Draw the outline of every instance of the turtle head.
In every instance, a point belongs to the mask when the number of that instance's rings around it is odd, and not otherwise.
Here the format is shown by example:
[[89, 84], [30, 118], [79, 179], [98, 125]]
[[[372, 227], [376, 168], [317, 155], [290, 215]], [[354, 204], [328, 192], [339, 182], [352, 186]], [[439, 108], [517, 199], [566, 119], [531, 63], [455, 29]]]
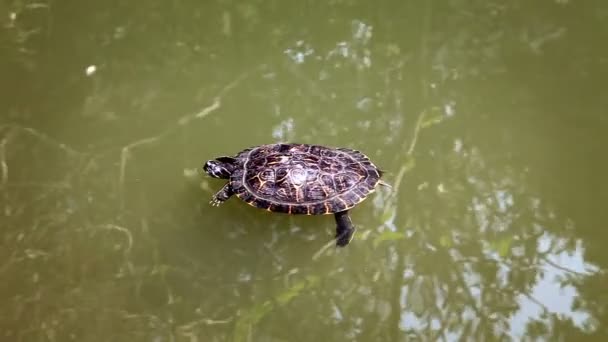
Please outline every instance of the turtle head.
[[213, 160], [208, 161], [204, 164], [203, 169], [210, 176], [215, 178], [226, 179], [230, 178], [231, 175], [236, 166], [236, 159], [231, 157], [220, 157]]

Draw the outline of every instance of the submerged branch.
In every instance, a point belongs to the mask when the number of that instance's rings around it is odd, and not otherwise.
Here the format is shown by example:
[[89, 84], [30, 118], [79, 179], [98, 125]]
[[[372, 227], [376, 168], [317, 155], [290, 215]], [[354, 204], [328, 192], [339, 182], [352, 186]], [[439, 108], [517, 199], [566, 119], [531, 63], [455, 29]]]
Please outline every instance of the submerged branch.
[[177, 120], [176, 124], [160, 133], [157, 135], [144, 138], [131, 143], [125, 146], [121, 150], [120, 167], [118, 183], [120, 198], [120, 204], [121, 208], [124, 207], [124, 186], [126, 175], [127, 163], [133, 149], [158, 142], [178, 129], [196, 119], [200, 119], [204, 118], [221, 107], [221, 103], [224, 95], [233, 89], [249, 76], [255, 70], [260, 69], [257, 66], [254, 70], [242, 73], [240, 76], [222, 88], [214, 98], [212, 103], [199, 111], [198, 112], [186, 115]]
[[[33, 128], [11, 123], [0, 125], [0, 132], [4, 133], [0, 143], [0, 189], [4, 190], [10, 188], [28, 187], [51, 188], [68, 188], [71, 186], [63, 182], [34, 182], [30, 181], [16, 182], [10, 182], [9, 177], [9, 165], [7, 151], [9, 145], [18, 134], [22, 134], [34, 137], [46, 145], [57, 148], [71, 156], [84, 156], [83, 152], [78, 151], [66, 144], [54, 139], [48, 135]], [[9, 198], [8, 191], [3, 191], [5, 203], [9, 206]], [[11, 212], [8, 206], [4, 208], [5, 213]]]
[[404, 177], [406, 172], [411, 168], [411, 164], [409, 161], [413, 153], [415, 147], [417, 143], [419, 134], [422, 128], [426, 112], [423, 111], [420, 115], [417, 120], [412, 139], [406, 153], [406, 161], [402, 165], [395, 179], [394, 186], [395, 191], [392, 195], [396, 197], [399, 191], [401, 183]]
[[0, 143], [0, 157], [1, 179], [1, 184], [2, 188], [6, 187], [6, 186], [8, 182], [8, 164], [6, 160], [6, 146], [9, 140], [10, 136], [10, 134], [6, 136], [5, 136]]
[[221, 319], [201, 318], [179, 326], [175, 330], [180, 336], [187, 337], [192, 341], [199, 341], [200, 330], [204, 329], [203, 326], [207, 326], [224, 324], [228, 324], [233, 321], [233, 317], [227, 317], [229, 318]]
[[321, 247], [318, 251], [313, 254], [312, 259], [314, 261], [318, 260], [328, 249], [335, 245], [336, 241], [336, 239], [331, 239], [331, 240]]
[[105, 225], [101, 225], [101, 228], [108, 230], [115, 230], [124, 234], [126, 238], [127, 242], [127, 246], [124, 252], [127, 253], [132, 249], [133, 243], [133, 238], [132, 234], [129, 229], [126, 228], [115, 224], [103, 224]]
[[70, 189], [73, 187], [67, 182], [63, 182], [60, 181], [56, 182], [7, 182], [2, 184], [2, 188], [30, 188], [51, 189]]
[[13, 129], [13, 130], [26, 133], [31, 136], [35, 137], [49, 145], [54, 146], [64, 151], [69, 154], [74, 155], [80, 155], [85, 154], [73, 148], [66, 144], [56, 140], [46, 134], [35, 129], [30, 127], [27, 127], [16, 124], [6, 124], [4, 125], [0, 125], [0, 130], [8, 128]]
[[407, 151], [407, 156], [412, 155], [412, 154], [417, 143], [418, 138], [420, 130], [421, 130], [423, 121], [427, 113], [423, 111], [418, 118], [415, 128], [413, 137], [409, 147]]

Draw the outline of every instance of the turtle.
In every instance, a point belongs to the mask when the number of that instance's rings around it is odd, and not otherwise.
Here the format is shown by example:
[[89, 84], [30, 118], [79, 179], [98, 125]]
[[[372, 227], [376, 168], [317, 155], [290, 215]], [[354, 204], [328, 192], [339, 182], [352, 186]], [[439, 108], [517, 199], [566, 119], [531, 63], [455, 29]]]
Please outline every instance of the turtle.
[[203, 165], [203, 170], [211, 177], [229, 180], [213, 197], [210, 202], [213, 206], [218, 206], [234, 195], [252, 206], [272, 212], [291, 214], [317, 215], [334, 214], [336, 223], [336, 245], [342, 247], [349, 244], [353, 236], [355, 229], [349, 216], [349, 210], [362, 201], [373, 192], [378, 184], [386, 185], [381, 179], [383, 172], [371, 162], [369, 158], [359, 151], [347, 148], [327, 147], [319, 145], [292, 143], [274, 143], [247, 148], [233, 156], [224, 156], [209, 160]]

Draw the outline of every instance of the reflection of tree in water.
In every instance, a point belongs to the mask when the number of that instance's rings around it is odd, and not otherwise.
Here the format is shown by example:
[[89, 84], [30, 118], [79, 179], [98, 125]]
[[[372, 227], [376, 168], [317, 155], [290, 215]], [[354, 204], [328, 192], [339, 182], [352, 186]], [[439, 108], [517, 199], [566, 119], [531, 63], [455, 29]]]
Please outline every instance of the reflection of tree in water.
[[[273, 264], [281, 276], [275, 279], [287, 287], [268, 289], [248, 288], [256, 268], [236, 270], [227, 279], [210, 279], [203, 274], [227, 274], [189, 259], [196, 256], [195, 249], [212, 250], [201, 245], [205, 237], [192, 237], [192, 247], [182, 239], [176, 239], [176, 245], [189, 252], [178, 258], [168, 257], [157, 239], [165, 233], [149, 234], [153, 227], [174, 221], [173, 213], [164, 219], [160, 214], [150, 223], [139, 217], [113, 216], [112, 211], [99, 211], [99, 202], [116, 201], [117, 192], [107, 193], [106, 170], [99, 170], [95, 157], [74, 150], [36, 131], [15, 126], [4, 126], [2, 132], [4, 208], [8, 230], [4, 242], [19, 248], [4, 250], [2, 273], [25, 286], [5, 312], [38, 312], [33, 321], [47, 326], [41, 333], [65, 336], [76, 333], [83, 317], [96, 318], [99, 330], [120, 323], [116, 333], [137, 336], [150, 328], [152, 336], [168, 329], [185, 336], [234, 322], [237, 336], [246, 336], [251, 326], [273, 330], [264, 326], [264, 319], [280, 313], [289, 322], [302, 314], [290, 311], [311, 296], [323, 303], [311, 317], [333, 317], [322, 321], [328, 329], [337, 325], [335, 339], [344, 336], [393, 339], [404, 329], [407, 335], [431, 338], [466, 336], [477, 339], [491, 335], [507, 337], [513, 332], [512, 320], [522, 308], [521, 303], [537, 305], [540, 309], [536, 321], [528, 321], [530, 334], [554, 334], [546, 329], [558, 329], [566, 317], [576, 318], [576, 314], [558, 315], [542, 300], [534, 297], [534, 288], [557, 269], [564, 284], [580, 285], [587, 276], [576, 270], [569, 270], [555, 261], [555, 256], [564, 252], [576, 253], [576, 237], [562, 223], [562, 218], [546, 208], [538, 197], [530, 196], [525, 177], [496, 162], [490, 163], [475, 147], [457, 149], [442, 162], [441, 170], [448, 175], [441, 184], [425, 184], [416, 191], [419, 201], [410, 201], [401, 212], [418, 212], [406, 223], [406, 233], [387, 231], [374, 236], [376, 248], [351, 257], [352, 269], [327, 271], [327, 279], [303, 275], [313, 270], [282, 270], [286, 257], [276, 250], [264, 263]], [[263, 298], [234, 316], [238, 309], [225, 299], [242, 292], [261, 291]], [[40, 180], [40, 170], [18, 166], [28, 154], [38, 155], [42, 164], [53, 165]], [[200, 303], [186, 303], [183, 297], [211, 287], [219, 289], [210, 296], [202, 296]], [[316, 338], [315, 330], [310, 331], [303, 325], [289, 323], [302, 337]], [[56, 302], [62, 305], [40, 311], [38, 304]], [[226, 255], [201, 253], [200, 258], [225, 259]], [[197, 320], [179, 313], [184, 311], [201, 313]], [[93, 206], [98, 217], [87, 216], [85, 206]], [[123, 303], [106, 303], [108, 297], [125, 298]], [[381, 210], [391, 212], [391, 198]], [[154, 251], [144, 250], [141, 245], [158, 246]], [[13, 176], [12, 168], [26, 171]], [[387, 222], [386, 227], [405, 225]], [[325, 263], [335, 256], [319, 258]], [[370, 269], [370, 259], [379, 261]], [[119, 175], [117, 165], [110, 174]], [[4, 331], [14, 333], [9, 324]], [[32, 337], [25, 331], [20, 338]], [[86, 180], [95, 178], [100, 184]], [[112, 186], [118, 190], [118, 180]]]
[[[480, 40], [467, 39], [496, 20], [477, 13], [481, 19], [472, 33], [465, 26], [453, 41], [438, 43], [421, 15], [420, 33], [386, 20], [387, 27], [364, 20], [352, 20], [348, 33], [324, 49], [313, 39], [299, 40], [283, 51], [286, 68], [258, 69], [217, 88], [225, 90], [198, 89], [194, 97], [210, 104], [197, 113], [177, 119], [155, 118], [160, 128], [153, 134], [132, 134], [140, 117], [117, 118], [116, 106], [144, 114], [152, 103], [160, 103], [154, 84], [147, 96], [159, 102], [129, 98], [127, 88], [138, 86], [126, 81], [123, 86], [73, 81], [96, 89], [83, 103], [83, 115], [69, 118], [77, 122], [74, 127], [116, 127], [119, 144], [101, 133], [63, 132], [54, 118], [36, 115], [36, 104], [7, 101], [16, 123], [0, 126], [1, 225], [5, 229], [0, 251], [0, 330], [8, 340], [92, 340], [100, 336], [107, 339], [398, 340], [407, 338], [484, 340], [492, 337], [522, 336], [567, 339], [589, 334], [606, 335], [605, 276], [584, 261], [606, 268], [605, 253], [602, 253], [604, 233], [585, 214], [568, 213], [568, 203], [549, 203], [547, 190], [535, 188], [535, 174], [512, 166], [509, 145], [487, 149], [479, 141], [488, 141], [483, 133], [469, 131], [461, 123], [467, 114], [451, 107], [456, 95], [443, 96], [437, 91], [416, 90], [419, 85], [407, 80], [419, 77], [427, 84], [429, 69], [435, 70], [439, 86], [478, 75], [495, 76], [508, 65], [492, 56], [505, 33], [495, 29]], [[303, 116], [288, 120], [288, 131], [305, 121], [317, 122], [316, 111], [336, 112], [307, 137], [338, 135], [346, 129], [356, 130], [361, 136], [376, 134], [385, 140], [376, 148], [396, 151], [388, 147], [407, 140], [388, 167], [397, 180], [392, 195], [383, 193], [368, 202], [375, 203], [374, 220], [385, 220], [379, 229], [359, 231], [360, 242], [343, 251], [321, 251], [302, 241], [323, 239], [324, 233], [297, 226], [293, 233], [283, 229], [287, 225], [294, 226], [288, 217], [261, 219], [252, 210], [235, 208], [234, 228], [206, 227], [204, 231], [195, 228], [200, 214], [191, 203], [203, 203], [201, 191], [192, 186], [179, 194], [168, 192], [168, 199], [154, 198], [148, 186], [168, 189], [179, 186], [164, 179], [144, 178], [136, 181], [134, 175], [158, 163], [157, 152], [171, 148], [172, 140], [196, 120], [205, 120], [224, 104], [225, 94], [250, 76], [299, 79], [298, 89], [277, 89], [270, 98], [285, 107], [288, 100], [296, 102]], [[207, 28], [220, 37], [241, 37], [236, 50], [253, 51], [246, 32], [264, 35], [264, 12], [254, 5], [222, 6], [221, 32]], [[138, 41], [131, 37], [146, 27], [118, 26], [102, 15], [112, 11], [103, 7], [97, 20], [109, 28], [103, 41], [112, 49]], [[535, 55], [565, 31], [541, 23], [526, 31], [522, 38]], [[201, 43], [187, 33], [201, 22], [191, 22], [172, 33], [163, 30], [158, 49], [171, 46], [175, 34], [180, 37], [182, 46]], [[402, 32], [408, 37], [419, 33], [427, 51], [417, 58], [389, 33]], [[174, 73], [176, 64], [201, 57], [195, 49], [159, 64]], [[61, 16], [47, 45], [62, 40], [72, 26], [61, 26]], [[116, 57], [104, 66], [117, 74], [133, 67]], [[163, 21], [138, 7], [130, 22]], [[72, 69], [58, 62], [63, 54], [39, 49], [49, 54], [57, 73]], [[574, 184], [552, 184], [562, 197], [577, 193]], [[287, 22], [274, 31], [274, 43], [289, 36]], [[356, 125], [344, 127], [339, 119], [356, 109]], [[211, 42], [198, 48], [221, 55], [222, 46]], [[59, 142], [51, 136], [66, 136], [78, 148]], [[387, 69], [377, 74], [374, 68], [384, 58]], [[210, 212], [218, 223], [225, 219], [225, 212]], [[473, 12], [450, 18], [468, 22]], [[497, 13], [509, 10], [505, 6], [488, 6]], [[246, 88], [257, 96], [266, 96], [264, 90]], [[42, 94], [56, 80], [48, 76]], [[433, 15], [443, 15], [440, 8], [427, 9]], [[132, 58], [140, 61], [148, 60], [143, 52]], [[386, 46], [374, 47], [371, 42], [386, 41]], [[521, 92], [534, 92], [543, 86], [530, 87]], [[355, 73], [356, 84], [344, 84]], [[83, 34], [82, 45], [93, 44]], [[419, 107], [426, 115], [414, 118]], [[602, 197], [594, 201], [601, 212]], [[573, 163], [587, 165], [581, 156]], [[402, 92], [419, 94], [406, 99]], [[408, 63], [419, 58], [418, 68]], [[366, 113], [380, 113], [371, 120]], [[215, 71], [214, 78], [226, 70]]]
[[[558, 256], [573, 253], [580, 258], [581, 250], [575, 250], [576, 237], [565, 225], [562, 217], [558, 217], [529, 190], [525, 173], [518, 174], [498, 160], [490, 162], [476, 147], [457, 149], [439, 165], [444, 183], [430, 185], [418, 194], [420, 207], [409, 208], [408, 212], [419, 212], [421, 222], [413, 222], [413, 237], [403, 240], [400, 250], [419, 252], [417, 256], [409, 256], [404, 264], [406, 279], [401, 290], [403, 315], [400, 319], [401, 326], [407, 326], [412, 334], [433, 335], [438, 337], [471, 336], [476, 340], [492, 335], [505, 337], [524, 334], [522, 323], [536, 317], [542, 326], [559, 317], [578, 318], [577, 327], [582, 328], [579, 314], [570, 307], [573, 294], [571, 290], [567, 298], [560, 296], [565, 293], [554, 284], [560, 279], [583, 279], [582, 264], [572, 265], [573, 270], [558, 265]], [[535, 298], [539, 293], [538, 285], [547, 292], [541, 299]], [[574, 259], [561, 257], [562, 262]], [[441, 231], [431, 233], [427, 230]]]

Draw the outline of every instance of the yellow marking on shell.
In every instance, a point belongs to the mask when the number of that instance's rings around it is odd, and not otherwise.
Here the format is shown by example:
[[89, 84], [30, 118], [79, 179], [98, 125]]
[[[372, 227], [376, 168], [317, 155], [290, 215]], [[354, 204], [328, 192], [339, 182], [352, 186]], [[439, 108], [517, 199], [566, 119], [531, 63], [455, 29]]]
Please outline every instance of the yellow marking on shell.
[[363, 202], [367, 197], [367, 195], [365, 196], [361, 196], [356, 204]]
[[288, 205], [288, 214], [291, 214], [292, 208], [292, 206], [290, 205]]
[[296, 202], [298, 203], [300, 202], [301, 194], [301, 187], [294, 186], [296, 190], [295, 192]]
[[325, 214], [329, 214], [330, 213], [330, 209], [327, 202], [324, 203], [325, 209]]
[[310, 206], [307, 205], [306, 207], [307, 211], [307, 214], [305, 215], [311, 215], [310, 212]]
[[259, 178], [259, 175], [258, 178], [260, 182], [259, 185], [258, 190], [262, 189], [267, 182], [268, 181], [264, 181]]
[[344, 204], [346, 208], [347, 208], [351, 207], [339, 196], [335, 197]]
[[325, 186], [321, 186], [321, 189], [324, 193], [326, 197], [329, 197], [329, 193], [327, 191]]

